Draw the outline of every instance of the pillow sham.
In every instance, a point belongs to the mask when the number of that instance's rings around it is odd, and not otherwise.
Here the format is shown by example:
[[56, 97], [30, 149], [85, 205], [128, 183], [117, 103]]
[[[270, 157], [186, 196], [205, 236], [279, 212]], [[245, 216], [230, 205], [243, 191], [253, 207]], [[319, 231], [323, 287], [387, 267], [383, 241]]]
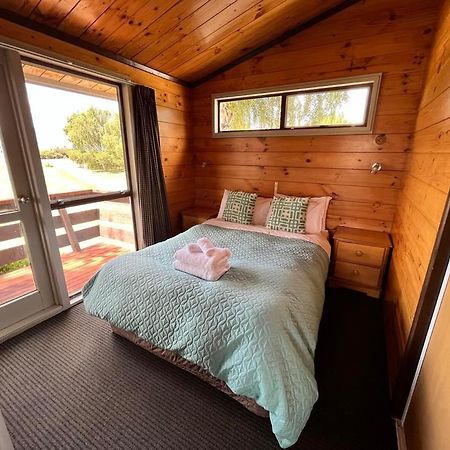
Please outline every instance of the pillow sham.
[[309, 200], [309, 197], [299, 197], [277, 196], [273, 198], [266, 225], [269, 229], [286, 231], [296, 233], [304, 233], [306, 229], [306, 218]]
[[252, 224], [252, 222], [257, 196], [257, 194], [238, 191], [228, 191], [228, 194], [221, 218], [227, 221], [244, 224]]
[[231, 191], [227, 190], [224, 190], [224, 193], [221, 202], [219, 210], [217, 217], [218, 219], [222, 219], [224, 209], [227, 202], [229, 192]]
[[328, 196], [322, 197], [311, 197], [309, 201], [306, 220], [306, 233], [311, 234], [319, 233], [326, 230], [326, 220], [328, 207], [330, 202], [332, 198]]
[[256, 200], [255, 209], [252, 223], [255, 225], [262, 226], [266, 226], [267, 217], [271, 206], [272, 198], [260, 197], [258, 196]]
[[[306, 219], [305, 229], [305, 233], [310, 234], [314, 234], [319, 233], [326, 230], [326, 221], [328, 206], [333, 197], [327, 196], [322, 197], [310, 197], [309, 200]], [[280, 194], [276, 194], [275, 197], [289, 197], [288, 195]]]

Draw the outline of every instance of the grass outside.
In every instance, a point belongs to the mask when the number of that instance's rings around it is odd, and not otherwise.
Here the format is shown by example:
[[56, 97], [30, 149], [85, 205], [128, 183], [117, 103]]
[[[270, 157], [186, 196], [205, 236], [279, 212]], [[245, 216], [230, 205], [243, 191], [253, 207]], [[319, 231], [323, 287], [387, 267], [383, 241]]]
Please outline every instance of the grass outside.
[[[126, 177], [125, 173], [114, 173], [94, 171], [80, 167], [68, 158], [62, 159], [47, 159], [42, 161], [47, 188], [49, 194], [60, 193], [66, 193], [74, 191], [86, 190], [91, 189], [97, 192], [107, 192], [125, 190], [127, 187]], [[6, 182], [9, 178], [6, 166], [0, 163], [0, 179], [6, 180], [0, 184], [0, 200], [13, 198], [13, 193], [11, 187], [11, 183]]]
[[30, 262], [28, 258], [26, 258], [6, 264], [0, 266], [0, 275], [1, 275], [26, 267], [30, 265]]

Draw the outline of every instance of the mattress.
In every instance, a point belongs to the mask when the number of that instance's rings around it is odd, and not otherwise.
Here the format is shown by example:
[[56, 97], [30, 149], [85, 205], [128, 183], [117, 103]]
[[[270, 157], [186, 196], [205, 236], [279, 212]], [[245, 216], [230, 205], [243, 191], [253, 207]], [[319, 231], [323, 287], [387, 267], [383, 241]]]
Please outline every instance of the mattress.
[[[252, 399], [269, 413], [272, 429], [281, 447], [286, 448], [295, 443], [307, 421], [318, 395], [314, 372], [314, 354], [324, 298], [324, 288], [329, 262], [328, 254], [320, 244], [304, 239], [277, 236], [252, 231], [231, 229], [210, 224], [198, 225], [175, 237], [134, 253], [121, 256], [105, 264], [87, 284], [83, 291], [84, 302], [87, 312], [108, 321], [113, 326], [130, 332], [154, 346], [171, 351], [224, 382], [234, 394]], [[231, 268], [218, 282], [208, 282], [175, 270], [171, 266], [174, 252], [188, 243], [194, 242], [204, 235], [217, 245], [229, 247], [232, 251]]]
[[155, 355], [169, 362], [186, 371], [191, 373], [232, 398], [237, 401], [247, 409], [253, 413], [261, 417], [269, 417], [268, 412], [257, 404], [254, 400], [247, 397], [234, 394], [226, 384], [225, 382], [214, 377], [210, 373], [199, 366], [183, 358], [175, 352], [155, 346], [151, 343], [146, 341], [135, 334], [129, 331], [113, 326], [111, 326], [113, 333], [125, 338]]

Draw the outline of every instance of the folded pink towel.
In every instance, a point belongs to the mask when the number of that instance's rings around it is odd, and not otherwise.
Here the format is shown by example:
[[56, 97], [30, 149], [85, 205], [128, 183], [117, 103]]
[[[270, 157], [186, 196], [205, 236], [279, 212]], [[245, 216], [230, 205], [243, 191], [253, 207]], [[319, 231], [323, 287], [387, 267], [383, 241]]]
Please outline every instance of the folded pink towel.
[[231, 253], [230, 249], [216, 247], [206, 238], [201, 238], [194, 244], [188, 244], [175, 252], [175, 260], [172, 266], [176, 269], [191, 274], [209, 281], [217, 281], [224, 273], [230, 269], [230, 265], [229, 260]]
[[200, 246], [196, 243], [190, 243], [185, 246], [188, 252], [192, 253], [196, 253], [203, 252]]
[[206, 255], [211, 256], [221, 254], [219, 255], [231, 257], [231, 251], [227, 248], [216, 247], [210, 242], [208, 238], [204, 237], [197, 241], [197, 244]]
[[177, 270], [190, 274], [203, 279], [207, 281], [216, 281], [220, 279], [224, 273], [225, 273], [230, 269], [230, 265], [226, 263], [218, 265], [210, 266], [195, 266], [184, 263], [176, 259], [173, 263], [173, 267]]
[[201, 252], [189, 252], [186, 247], [184, 247], [176, 251], [174, 256], [176, 260], [180, 261], [184, 264], [191, 265], [206, 266], [207, 264], [211, 265], [215, 265], [230, 261], [229, 260], [229, 256], [219, 253], [209, 256]]
[[210, 242], [208, 238], [205, 237], [198, 240], [197, 243], [191, 243], [180, 249], [175, 252], [175, 258], [183, 262], [191, 264], [196, 263], [203, 261], [200, 255], [205, 255], [209, 257], [214, 257], [216, 261], [220, 260], [224, 258], [229, 258], [231, 255], [231, 251], [227, 248], [216, 247]]
[[208, 238], [204, 237], [197, 240], [197, 244], [205, 254], [206, 254], [208, 250], [214, 248], [214, 245], [210, 242]]

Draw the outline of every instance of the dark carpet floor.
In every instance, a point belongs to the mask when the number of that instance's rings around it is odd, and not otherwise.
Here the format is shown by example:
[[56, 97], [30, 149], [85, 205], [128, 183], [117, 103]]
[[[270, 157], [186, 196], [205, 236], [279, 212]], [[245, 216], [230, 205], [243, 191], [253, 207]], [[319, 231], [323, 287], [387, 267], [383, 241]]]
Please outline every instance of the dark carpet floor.
[[[86, 314], [82, 304], [0, 345], [0, 404], [16, 449], [194, 449], [198, 450], [247, 449], [258, 450], [279, 448], [267, 420], [253, 415], [233, 400], [198, 379], [119, 337], [112, 335], [107, 324]], [[328, 291], [316, 355], [316, 368], [320, 397], [298, 443], [291, 449], [314, 450], [390, 450], [396, 448], [393, 425], [388, 416], [388, 401], [381, 304], [362, 295], [343, 290]]]

